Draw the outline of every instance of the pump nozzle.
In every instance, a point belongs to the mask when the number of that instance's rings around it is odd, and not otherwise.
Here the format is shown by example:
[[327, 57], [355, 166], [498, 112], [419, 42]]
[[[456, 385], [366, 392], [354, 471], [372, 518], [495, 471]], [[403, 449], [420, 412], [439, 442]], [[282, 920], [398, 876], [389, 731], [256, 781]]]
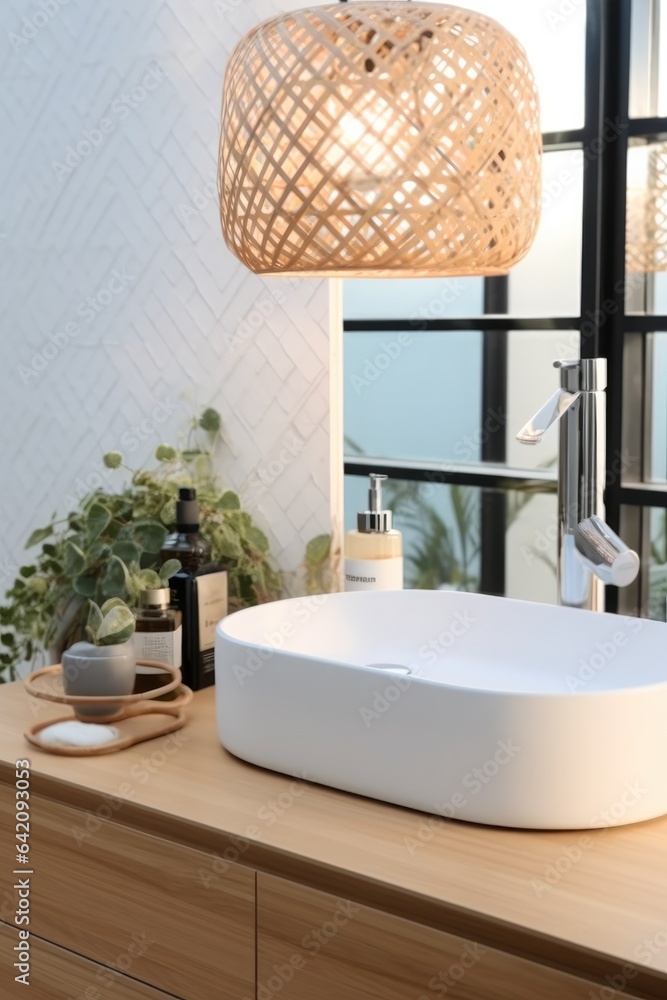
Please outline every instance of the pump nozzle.
[[357, 527], [359, 531], [365, 533], [374, 532], [385, 533], [392, 530], [392, 512], [382, 508], [382, 484], [388, 477], [382, 474], [370, 474], [369, 499], [369, 510], [357, 512]]

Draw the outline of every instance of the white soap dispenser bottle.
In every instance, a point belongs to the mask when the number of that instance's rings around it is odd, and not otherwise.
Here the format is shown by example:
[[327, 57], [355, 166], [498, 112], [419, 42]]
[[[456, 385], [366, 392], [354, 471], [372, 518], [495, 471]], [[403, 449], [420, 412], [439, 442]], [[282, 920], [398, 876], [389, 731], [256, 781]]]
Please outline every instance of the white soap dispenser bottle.
[[370, 474], [369, 509], [357, 514], [357, 529], [347, 533], [345, 540], [345, 591], [374, 590], [403, 590], [403, 561], [401, 532], [392, 528], [392, 511], [382, 509], [381, 483], [387, 479], [386, 475]]

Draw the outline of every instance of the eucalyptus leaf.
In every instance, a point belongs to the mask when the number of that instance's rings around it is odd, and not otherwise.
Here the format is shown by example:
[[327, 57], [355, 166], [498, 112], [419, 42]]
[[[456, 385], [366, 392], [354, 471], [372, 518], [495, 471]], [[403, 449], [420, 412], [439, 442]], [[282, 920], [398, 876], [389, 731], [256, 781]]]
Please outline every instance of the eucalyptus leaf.
[[33, 531], [25, 544], [25, 548], [27, 549], [39, 543], [53, 534], [53, 527], [51, 525], [45, 528], [40, 528]]
[[251, 526], [247, 530], [246, 538], [256, 548], [263, 553], [267, 553], [269, 550], [269, 542], [267, 537], [260, 529], [255, 526]]
[[102, 616], [106, 616], [114, 607], [126, 607], [125, 603], [122, 599], [113, 597], [107, 600], [102, 604], [101, 608], [101, 612]]
[[175, 449], [171, 446], [166, 444], [159, 444], [155, 451], [155, 457], [158, 461], [163, 462], [173, 461], [176, 457], [177, 454]]
[[111, 514], [107, 507], [97, 501], [88, 509], [86, 517], [86, 527], [89, 541], [94, 541], [106, 528], [111, 520]]
[[141, 569], [154, 568], [157, 562], [158, 556], [156, 553], [146, 552], [142, 552], [141, 559], [140, 557], [139, 564]]
[[238, 534], [228, 530], [218, 530], [214, 537], [217, 556], [230, 560], [237, 560], [243, 555], [243, 548]]
[[211, 407], [207, 407], [202, 413], [199, 422], [199, 426], [206, 431], [213, 433], [217, 433], [221, 428], [221, 417], [217, 410]]
[[331, 545], [331, 535], [320, 535], [310, 540], [306, 547], [306, 563], [313, 565], [318, 565], [325, 562], [329, 557]]
[[103, 619], [103, 613], [97, 604], [92, 601], [88, 601], [88, 614], [86, 624], [86, 631], [90, 641], [95, 642], [98, 631]]
[[112, 597], [120, 597], [124, 595], [126, 591], [126, 584], [128, 577], [128, 571], [124, 562], [116, 556], [112, 555], [107, 564], [101, 583], [101, 588], [102, 594], [105, 598]]
[[127, 564], [134, 562], [138, 562], [141, 556], [142, 550], [135, 542], [128, 540], [118, 540], [113, 546], [111, 552], [121, 559]]
[[73, 580], [73, 588], [76, 593], [86, 597], [91, 598], [95, 596], [97, 589], [97, 578], [92, 575], [83, 574]]
[[158, 521], [150, 519], [144, 519], [135, 523], [133, 527], [133, 534], [136, 541], [144, 550], [153, 553], [158, 553], [161, 549], [167, 534], [165, 526]]
[[139, 574], [139, 579], [142, 589], [160, 589], [163, 585], [163, 581], [157, 572], [151, 569], [143, 569]]
[[64, 571], [68, 576], [73, 577], [79, 575], [85, 567], [87, 561], [84, 553], [78, 545], [71, 541], [67, 541], [65, 545], [64, 554]]
[[181, 567], [181, 562], [177, 559], [169, 559], [160, 567], [159, 574], [161, 581], [166, 582], [174, 575], [180, 571]]
[[100, 538], [99, 538], [88, 548], [88, 555], [91, 560], [98, 561], [106, 561], [111, 553], [111, 549], [109, 545]]
[[97, 632], [96, 645], [116, 645], [127, 641], [132, 635], [135, 630], [136, 620], [130, 609], [125, 606], [115, 606], [104, 617]]
[[231, 490], [227, 490], [222, 495], [217, 505], [220, 510], [239, 510], [241, 507], [240, 500], [238, 494]]

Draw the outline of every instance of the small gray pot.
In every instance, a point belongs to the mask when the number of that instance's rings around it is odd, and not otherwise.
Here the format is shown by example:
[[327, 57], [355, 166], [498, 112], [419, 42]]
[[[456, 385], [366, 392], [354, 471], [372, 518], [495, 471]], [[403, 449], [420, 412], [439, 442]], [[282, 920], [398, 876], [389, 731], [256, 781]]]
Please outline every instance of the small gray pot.
[[[106, 696], [123, 696], [132, 694], [135, 685], [136, 663], [134, 644], [130, 641], [116, 645], [98, 646], [86, 641], [77, 642], [62, 654], [62, 667], [63, 687], [66, 695], [91, 697]], [[75, 706], [75, 714], [82, 719], [90, 719], [108, 716], [120, 711], [124, 707], [122, 702], [117, 704], [111, 703], [98, 706]]]

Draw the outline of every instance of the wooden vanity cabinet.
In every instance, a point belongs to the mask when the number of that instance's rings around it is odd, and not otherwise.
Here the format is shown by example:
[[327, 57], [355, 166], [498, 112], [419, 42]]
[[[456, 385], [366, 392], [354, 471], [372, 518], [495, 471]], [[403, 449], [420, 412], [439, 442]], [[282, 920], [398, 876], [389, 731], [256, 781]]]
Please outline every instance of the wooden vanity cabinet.
[[[30, 934], [101, 966], [186, 1000], [255, 1000], [255, 872], [231, 863], [221, 872], [213, 856], [143, 832], [88, 812], [35, 795], [31, 796], [30, 851]], [[3, 872], [17, 867], [7, 848], [14, 840], [13, 802], [4, 797], [0, 806], [0, 838]], [[98, 1000], [94, 992], [80, 1000]], [[32, 966], [37, 970], [39, 955]], [[108, 991], [101, 987], [100, 998]]]
[[[258, 1000], [396, 1000], [437, 1000], [444, 997], [467, 1000], [602, 1000], [609, 995], [597, 984], [447, 933], [278, 878], [259, 873], [257, 883]], [[622, 997], [633, 1000], [633, 996], [624, 990]]]
[[0, 977], [4, 998], [28, 997], [32, 1000], [102, 1000], [106, 995], [115, 1000], [171, 1000], [169, 995], [116, 971], [81, 957], [34, 936], [30, 937], [31, 970], [28, 988], [15, 983], [12, 951], [16, 942], [16, 930], [0, 922]]

